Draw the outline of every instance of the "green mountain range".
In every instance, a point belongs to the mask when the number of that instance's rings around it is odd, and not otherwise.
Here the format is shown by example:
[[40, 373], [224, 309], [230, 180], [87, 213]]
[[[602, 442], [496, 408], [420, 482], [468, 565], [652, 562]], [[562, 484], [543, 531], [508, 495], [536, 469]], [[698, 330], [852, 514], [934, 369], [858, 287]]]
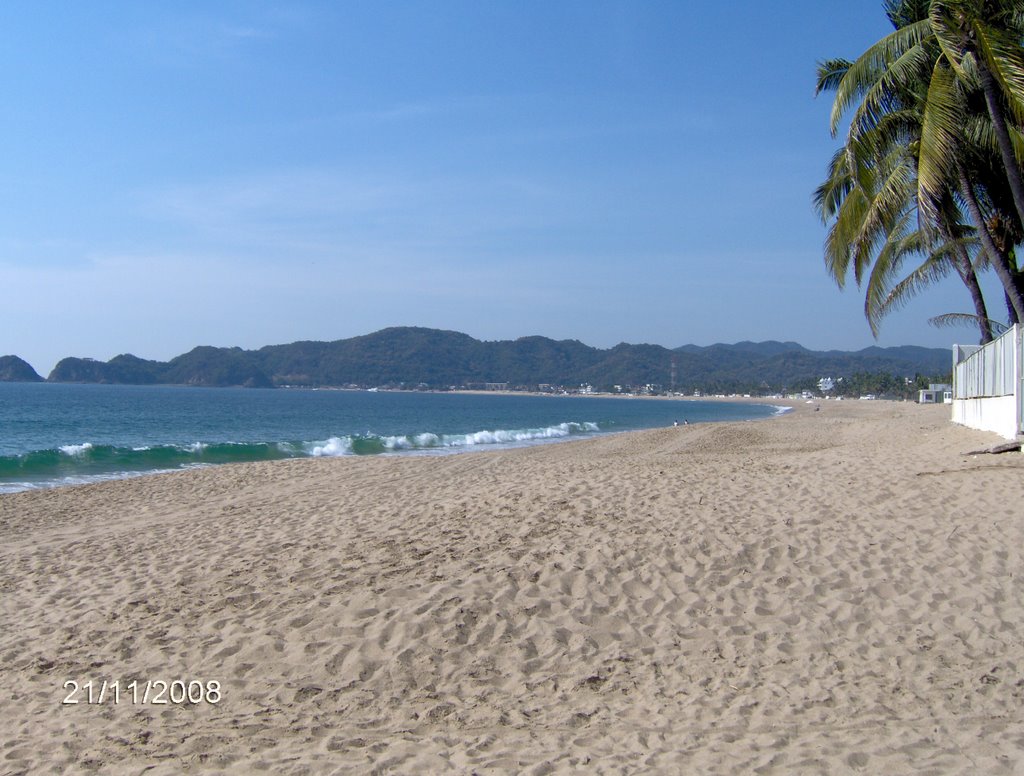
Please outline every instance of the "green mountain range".
[[[870, 347], [857, 352], [811, 351], [794, 342], [746, 342], [706, 346], [687, 345], [673, 350], [655, 345], [623, 343], [608, 349], [593, 348], [575, 340], [557, 341], [536, 335], [511, 341], [481, 341], [457, 332], [400, 326], [357, 337], [329, 342], [304, 341], [249, 350], [200, 346], [167, 362], [149, 360], [122, 354], [105, 362], [81, 358], [62, 359], [46, 379], [51, 382], [269, 387], [282, 386], [327, 387], [392, 387], [446, 389], [454, 387], [482, 387], [487, 383], [534, 389], [542, 385], [576, 387], [587, 383], [597, 389], [626, 388], [653, 384], [663, 390], [718, 393], [794, 390], [811, 386], [820, 378], [882, 373], [903, 377], [948, 375], [951, 363], [949, 350], [911, 346], [888, 348]], [[13, 355], [0, 358], [0, 380], [42, 380], [28, 364]]]

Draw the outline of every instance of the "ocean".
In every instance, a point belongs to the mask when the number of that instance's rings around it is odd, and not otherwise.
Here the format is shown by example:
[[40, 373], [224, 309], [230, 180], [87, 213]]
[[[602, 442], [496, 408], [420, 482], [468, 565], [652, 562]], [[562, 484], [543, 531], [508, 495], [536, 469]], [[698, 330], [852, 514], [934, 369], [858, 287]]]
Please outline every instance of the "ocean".
[[205, 465], [301, 457], [360, 455], [433, 455], [526, 445], [683, 423], [753, 420], [777, 414], [785, 408], [759, 404], [602, 397], [275, 389], [271, 390], [161, 386], [85, 385], [35, 383], [0, 383], [0, 493], [99, 481]]

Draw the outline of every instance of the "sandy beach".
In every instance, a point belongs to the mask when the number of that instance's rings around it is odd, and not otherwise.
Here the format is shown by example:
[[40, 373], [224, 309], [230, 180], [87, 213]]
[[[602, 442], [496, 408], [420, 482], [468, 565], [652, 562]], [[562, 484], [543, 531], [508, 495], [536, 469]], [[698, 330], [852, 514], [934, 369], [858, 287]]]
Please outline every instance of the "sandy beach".
[[308, 459], [228, 466], [86, 486], [0, 496], [0, 773], [530, 773], [1012, 774], [1024, 771], [1024, 455], [963, 455], [1003, 440], [951, 424], [947, 406], [847, 401], [757, 422], [683, 426], [517, 450], [437, 457]]

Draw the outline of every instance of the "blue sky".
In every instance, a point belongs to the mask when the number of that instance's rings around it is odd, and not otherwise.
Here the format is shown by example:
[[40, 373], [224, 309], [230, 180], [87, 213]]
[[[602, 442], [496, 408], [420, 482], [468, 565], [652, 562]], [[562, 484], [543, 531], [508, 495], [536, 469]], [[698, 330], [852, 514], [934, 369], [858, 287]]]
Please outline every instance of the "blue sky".
[[[107, 359], [121, 352], [163, 360], [201, 344], [250, 348], [305, 339], [336, 340], [398, 324], [459, 330], [484, 340], [538, 334], [605, 347], [624, 341], [676, 345], [768, 339], [795, 340], [811, 348], [857, 349], [873, 344], [856, 287], [840, 292], [823, 269], [823, 232], [810, 201], [836, 143], [828, 134], [829, 99], [812, 97], [816, 59], [856, 55], [889, 29], [878, 0], [722, 3], [562, 1], [280, 2], [43, 2], [0, 3], [0, 90], [3, 119], [0, 176], [0, 353], [19, 354], [44, 374], [66, 354]], [[878, 344], [945, 345], [978, 339], [973, 329], [934, 329], [926, 321], [933, 314], [971, 309], [961, 284], [948, 281], [885, 322]]]

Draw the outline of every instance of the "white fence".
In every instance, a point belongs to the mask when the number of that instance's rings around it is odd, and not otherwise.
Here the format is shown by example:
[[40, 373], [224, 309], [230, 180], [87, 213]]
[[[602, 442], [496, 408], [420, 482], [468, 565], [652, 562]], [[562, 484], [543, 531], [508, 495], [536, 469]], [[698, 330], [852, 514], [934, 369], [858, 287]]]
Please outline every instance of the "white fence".
[[1008, 439], [1013, 439], [1024, 430], [1024, 376], [1022, 372], [1024, 353], [1020, 326], [1015, 325], [1000, 337], [982, 347], [953, 346], [953, 421], [973, 428], [995, 432]]

